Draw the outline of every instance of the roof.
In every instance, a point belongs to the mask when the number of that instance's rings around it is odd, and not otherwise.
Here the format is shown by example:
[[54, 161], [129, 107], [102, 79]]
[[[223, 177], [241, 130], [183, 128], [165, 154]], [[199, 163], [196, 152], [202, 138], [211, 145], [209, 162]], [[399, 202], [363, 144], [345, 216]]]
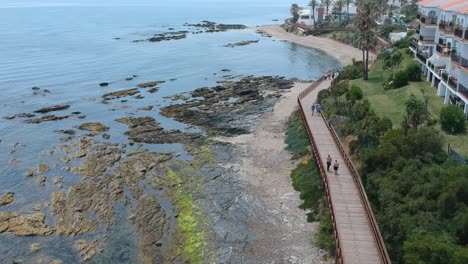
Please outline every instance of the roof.
[[429, 8], [439, 8], [440, 10], [447, 11], [452, 11], [462, 13], [468, 13], [468, 1], [466, 0], [425, 0], [417, 2], [418, 7], [419, 6]]

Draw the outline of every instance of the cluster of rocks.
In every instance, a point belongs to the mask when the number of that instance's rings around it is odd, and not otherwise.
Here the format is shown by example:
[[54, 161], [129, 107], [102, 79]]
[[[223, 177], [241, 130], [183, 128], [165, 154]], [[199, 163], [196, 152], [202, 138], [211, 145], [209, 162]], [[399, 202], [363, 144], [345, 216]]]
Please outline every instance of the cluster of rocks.
[[187, 144], [200, 137], [200, 134], [194, 134], [184, 133], [179, 130], [165, 130], [158, 124], [154, 118], [150, 117], [139, 117], [137, 118], [122, 118], [115, 120], [118, 122], [123, 123], [128, 125], [129, 131], [125, 132], [125, 135], [127, 135], [130, 141], [142, 143], [164, 144], [181, 143], [185, 143]]
[[273, 36], [265, 32], [260, 30], [256, 30], [256, 33], [263, 37], [266, 37], [270, 38]]
[[14, 201], [14, 194], [13, 192], [9, 192], [7, 193], [2, 196], [0, 196], [0, 207], [11, 203]]
[[289, 89], [293, 87], [293, 82], [284, 78], [268, 76], [264, 77], [254, 77], [251, 76], [243, 78], [236, 82], [227, 81], [222, 84], [215, 87], [205, 87], [194, 90], [191, 94], [191, 99], [179, 104], [175, 104], [161, 108], [161, 115], [173, 118], [178, 121], [202, 127], [211, 135], [234, 135], [248, 133], [252, 130], [255, 125], [257, 117], [272, 107], [285, 89]]
[[260, 41], [258, 40], [251, 40], [249, 41], [243, 41], [235, 43], [230, 43], [226, 45], [224, 45], [224, 47], [228, 47], [245, 46], [253, 43], [257, 43]]
[[46, 236], [52, 234], [54, 231], [54, 229], [49, 227], [45, 222], [45, 214], [39, 213], [28, 215], [22, 215], [18, 212], [2, 211], [0, 213], [0, 233], [7, 232], [12, 233], [18, 236], [35, 236], [33, 235]]
[[206, 30], [202, 32], [210, 33], [217, 32], [221, 32], [229, 30], [240, 30], [245, 29], [248, 27], [247, 26], [239, 24], [218, 24], [214, 22], [208, 21], [202, 21], [201, 23], [195, 24], [191, 24], [185, 23], [184, 26], [200, 28], [202, 28]]
[[[188, 33], [196, 34], [222, 32], [230, 30], [239, 30], [246, 29], [247, 26], [239, 24], [218, 24], [214, 22], [208, 21], [202, 21], [201, 23], [193, 24], [186, 23], [182, 25], [188, 29], [186, 30], [175, 31], [171, 31], [155, 34], [151, 37], [147, 39], [133, 40], [133, 42], [142, 42], [146, 41], [153, 42], [157, 42], [174, 40], [178, 40], [186, 38]], [[169, 28], [169, 30], [174, 30], [174, 28]]]

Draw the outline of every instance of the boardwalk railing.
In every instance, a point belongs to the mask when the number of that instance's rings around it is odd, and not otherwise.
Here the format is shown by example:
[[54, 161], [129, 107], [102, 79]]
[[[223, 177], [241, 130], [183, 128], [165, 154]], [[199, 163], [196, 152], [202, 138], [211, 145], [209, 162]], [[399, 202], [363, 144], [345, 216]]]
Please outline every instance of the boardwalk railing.
[[[365, 212], [370, 224], [371, 229], [375, 239], [380, 255], [381, 262], [385, 264], [391, 264], [391, 261], [387, 252], [384, 241], [379, 229], [369, 201], [365, 192], [360, 176], [345, 151], [334, 129], [327, 121], [322, 112], [322, 117], [334, 140], [336, 145], [337, 145], [346, 164], [350, 170], [355, 183], [360, 193], [361, 199], [366, 212]], [[342, 253], [333, 205], [332, 202], [328, 186], [329, 184], [327, 174], [324, 167], [315, 141], [310, 130], [310, 127], [307, 121], [303, 106], [302, 105], [301, 100], [319, 85], [324, 79], [323, 77], [300, 93], [297, 100], [307, 132], [309, 140], [312, 146], [314, 155], [317, 161], [322, 176], [328, 203], [330, 209], [335, 239], [336, 249], [336, 263], [341, 264], [346, 263]], [[333, 86], [339, 78], [335, 78], [332, 82]]]

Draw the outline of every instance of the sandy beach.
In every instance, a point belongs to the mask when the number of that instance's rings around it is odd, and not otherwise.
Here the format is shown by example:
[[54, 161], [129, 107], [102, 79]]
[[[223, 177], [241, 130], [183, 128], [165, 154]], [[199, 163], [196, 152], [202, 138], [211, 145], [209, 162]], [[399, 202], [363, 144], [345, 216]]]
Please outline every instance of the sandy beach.
[[[283, 40], [323, 51], [339, 60], [343, 65], [351, 64], [353, 59], [357, 61], [362, 61], [362, 51], [358, 49], [348, 45], [335, 41], [331, 39], [318, 37], [314, 36], [300, 36], [286, 32], [284, 29], [279, 26], [262, 26], [254, 28], [271, 35], [275, 38]], [[370, 58], [372, 61], [375, 57], [375, 54], [370, 54]]]
[[[299, 93], [312, 83], [295, 83], [294, 87], [283, 95], [272, 111], [261, 116], [253, 133], [234, 137], [228, 137], [216, 138], [217, 140], [234, 144], [243, 149], [241, 164], [237, 164], [239, 173], [243, 180], [249, 183], [248, 191], [242, 195], [244, 200], [257, 201], [253, 206], [259, 207], [250, 214], [249, 219], [250, 228], [256, 235], [256, 239], [249, 242], [247, 247], [251, 253], [248, 257], [251, 263], [333, 263], [324, 259], [323, 252], [313, 245], [312, 241], [317, 228], [317, 223], [307, 223], [306, 218], [306, 212], [298, 208], [301, 203], [298, 192], [293, 189], [290, 176], [291, 172], [301, 160], [293, 161], [291, 155], [286, 149], [285, 141], [288, 117], [297, 109], [296, 99]], [[302, 37], [288, 33], [278, 26], [263, 26], [258, 29], [279, 39], [288, 41], [309, 47], [319, 49], [335, 57], [345, 65], [352, 63], [352, 59], [360, 60], [362, 55], [361, 51], [353, 47], [328, 39], [310, 36]]]

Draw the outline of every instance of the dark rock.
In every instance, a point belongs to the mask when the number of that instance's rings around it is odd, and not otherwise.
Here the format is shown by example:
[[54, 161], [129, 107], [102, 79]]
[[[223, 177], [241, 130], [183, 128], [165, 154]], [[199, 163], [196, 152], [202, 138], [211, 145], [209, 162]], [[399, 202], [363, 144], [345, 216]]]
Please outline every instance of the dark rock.
[[110, 84], [108, 82], [105, 82], [98, 84], [102, 87], [108, 86]]
[[205, 87], [199, 88], [191, 92], [192, 98], [204, 98], [201, 100], [194, 99], [188, 100], [181, 104], [174, 104], [161, 108], [161, 115], [172, 118], [178, 121], [202, 127], [211, 135], [235, 135], [249, 133], [256, 123], [256, 118], [266, 111], [271, 108], [281, 95], [282, 90], [291, 88], [294, 82], [278, 77], [253, 77], [245, 77], [236, 82], [227, 81], [220, 85], [211, 88]]
[[38, 87], [32, 87], [32, 90], [40, 90], [40, 88]]
[[13, 116], [8, 116], [2, 117], [5, 119], [9, 120], [17, 118], [30, 118], [35, 116], [34, 114], [24, 113], [20, 113], [22, 114], [17, 114]]
[[124, 80], [129, 81], [133, 80], [133, 77], [128, 77]]
[[165, 81], [155, 81], [151, 82], [143, 83], [137, 85], [138, 87], [143, 88], [150, 88], [156, 86], [160, 84], [165, 83]]
[[106, 133], [102, 134], [102, 137], [105, 139], [109, 139], [110, 137], [110, 135]]
[[34, 111], [36, 113], [47, 113], [53, 111], [58, 111], [62, 110], [67, 109], [71, 106], [69, 105], [57, 105], [53, 106], [47, 107]]
[[44, 89], [43, 92], [46, 93], [50, 93], [50, 90], [46, 89]]
[[258, 40], [253, 40], [251, 41], [243, 41], [235, 43], [231, 43], [226, 45], [224, 45], [224, 47], [228, 47], [245, 46], [253, 43], [257, 43], [260, 41]]
[[0, 196], [0, 207], [11, 203], [14, 201], [14, 194], [13, 192], [9, 192], [7, 193], [2, 196]]
[[58, 132], [70, 135], [75, 135], [76, 133], [76, 131], [71, 129], [67, 130], [59, 130], [54, 132]]
[[28, 119], [23, 122], [28, 123], [39, 123], [47, 121], [53, 121], [65, 119], [69, 117], [70, 116], [62, 116], [48, 115], [43, 117], [34, 119]]
[[128, 89], [104, 94], [102, 97], [107, 100], [124, 97], [127, 96], [131, 96], [139, 93], [140, 91], [136, 88], [131, 88], [133, 89]]
[[82, 130], [86, 130], [91, 131], [95, 133], [99, 133], [110, 130], [108, 129], [110, 128], [100, 123], [96, 122], [88, 122], [90, 123], [85, 123], [80, 125], [78, 128]]

